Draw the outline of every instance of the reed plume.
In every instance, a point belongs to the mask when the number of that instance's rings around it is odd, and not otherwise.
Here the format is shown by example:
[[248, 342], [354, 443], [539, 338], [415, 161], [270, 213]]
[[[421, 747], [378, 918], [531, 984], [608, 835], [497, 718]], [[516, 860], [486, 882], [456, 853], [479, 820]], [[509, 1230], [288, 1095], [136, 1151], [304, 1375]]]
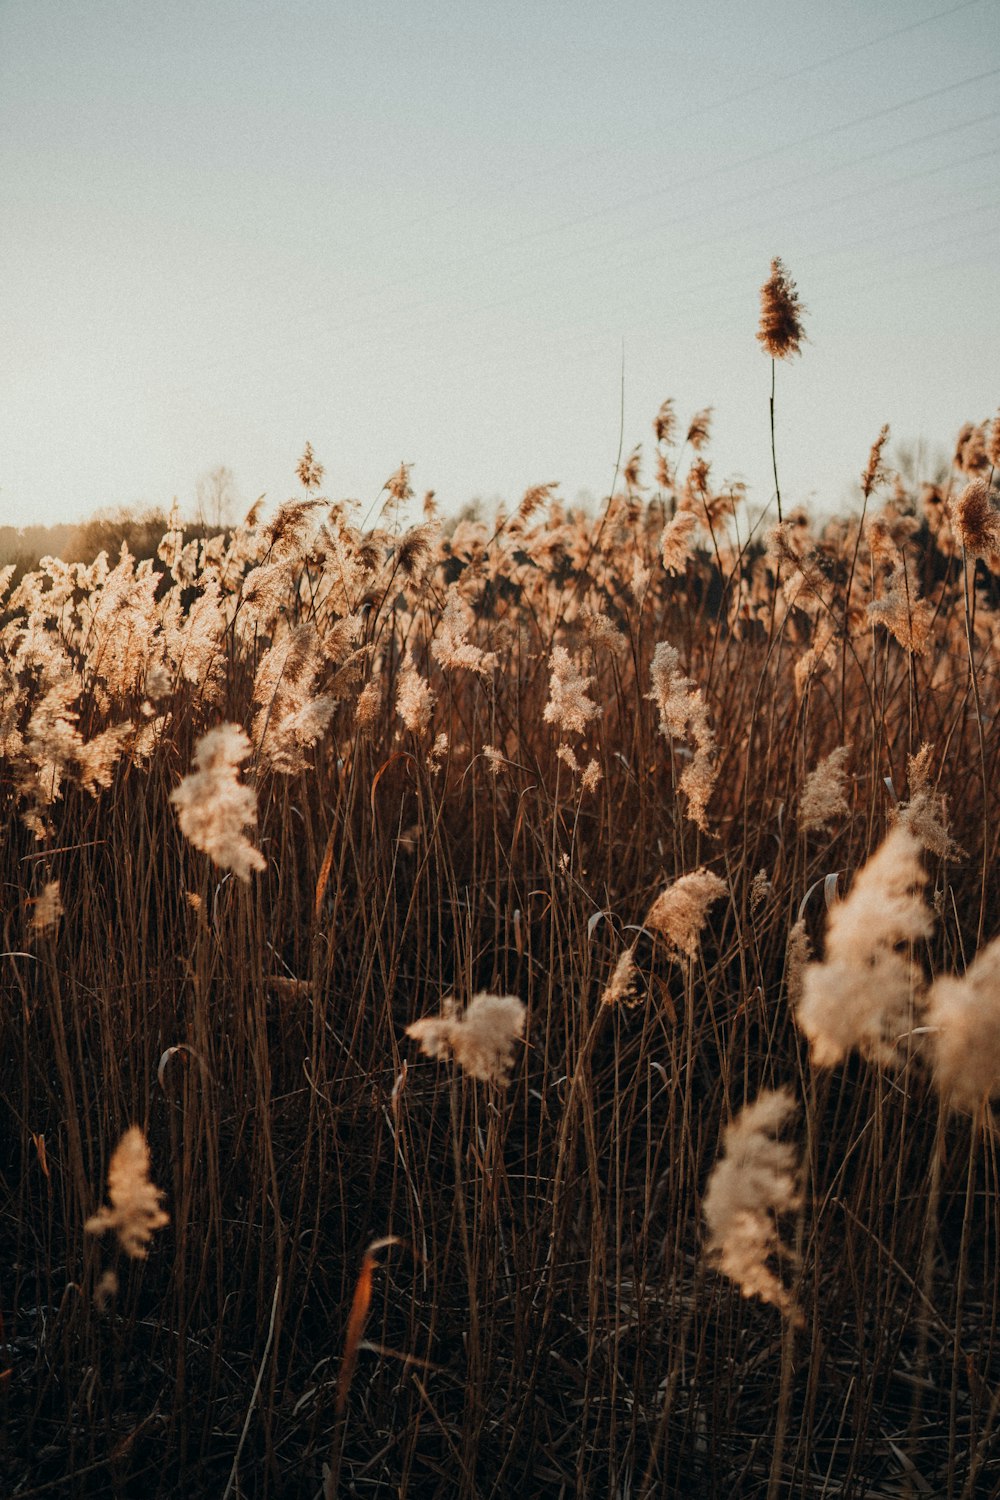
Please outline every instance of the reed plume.
[[296, 469], [297, 474], [304, 488], [309, 491], [318, 490], [321, 484], [325, 472], [324, 467], [315, 457], [311, 444], [307, 441]]
[[194, 758], [196, 770], [186, 776], [169, 797], [176, 809], [181, 830], [193, 845], [208, 855], [219, 868], [230, 869], [243, 881], [249, 882], [252, 870], [264, 870], [266, 863], [262, 854], [244, 837], [244, 829], [257, 825], [256, 798], [253, 789], [238, 781], [238, 768], [252, 751], [246, 732], [236, 724], [226, 723], [208, 732], [196, 744]]
[[454, 997], [444, 999], [440, 1016], [421, 1018], [406, 1027], [406, 1034], [419, 1042], [421, 1052], [433, 1058], [452, 1058], [472, 1077], [502, 1085], [508, 1083], [517, 1038], [523, 1035], [527, 1009], [518, 997], [481, 992], [473, 997], [464, 1013], [459, 1015]]
[[983, 479], [973, 479], [963, 490], [954, 505], [954, 524], [961, 543], [970, 557], [1000, 557], [1000, 514], [996, 494]]
[[791, 280], [780, 258], [772, 258], [770, 276], [760, 289], [761, 315], [757, 338], [767, 354], [776, 360], [795, 356], [801, 352], [801, 344], [805, 336], [801, 322], [805, 311], [800, 302], [795, 282]]
[[404, 660], [397, 686], [396, 709], [407, 730], [416, 735], [423, 736], [429, 727], [435, 698], [426, 679], [418, 671], [410, 656]]
[[939, 978], [930, 989], [926, 1019], [929, 1030], [935, 1080], [943, 1100], [956, 1110], [975, 1115], [987, 1107], [991, 1098], [1000, 1094], [1000, 937], [979, 952], [963, 977], [950, 976]]
[[660, 934], [673, 952], [693, 958], [697, 953], [701, 931], [705, 924], [709, 907], [728, 893], [725, 882], [707, 869], [702, 868], [679, 878], [657, 897], [644, 918], [643, 926]]
[[757, 339], [772, 359], [772, 375], [770, 401], [770, 423], [772, 458], [778, 518], [780, 523], [782, 519], [782, 506], [776, 459], [775, 428], [775, 374], [777, 361], [798, 355], [804, 335], [801, 321], [805, 310], [800, 303], [796, 286], [789, 276], [779, 257], [771, 261], [771, 274], [760, 290], [761, 316]]
[[546, 722], [553, 723], [565, 732], [583, 733], [588, 723], [600, 715], [601, 709], [587, 695], [595, 679], [584, 674], [567, 649], [556, 645], [550, 656], [550, 695], [542, 715]]
[[111, 1207], [103, 1206], [86, 1221], [84, 1228], [87, 1233], [102, 1234], [108, 1230], [114, 1230], [126, 1255], [133, 1259], [145, 1259], [153, 1232], [166, 1225], [170, 1219], [161, 1206], [162, 1192], [149, 1180], [150, 1154], [144, 1134], [139, 1127], [133, 1126], [125, 1133], [112, 1156], [108, 1172], [108, 1191]]
[[612, 1006], [619, 1004], [630, 1006], [638, 1004], [641, 998], [635, 994], [638, 972], [634, 959], [634, 948], [626, 947], [619, 957], [611, 977], [601, 996], [601, 1005]]
[[807, 777], [799, 802], [799, 826], [805, 832], [828, 829], [840, 819], [849, 816], [849, 807], [847, 796], [847, 765], [850, 754], [849, 746], [839, 746], [819, 763]]
[[824, 961], [805, 967], [796, 1019], [810, 1042], [813, 1062], [820, 1067], [836, 1065], [856, 1048], [867, 1058], [889, 1066], [898, 1062], [900, 1037], [908, 1032], [914, 998], [922, 983], [921, 973], [903, 947], [930, 935], [933, 923], [922, 893], [927, 878], [920, 861], [920, 844], [912, 831], [897, 825], [858, 874], [847, 898], [833, 907], [828, 917]]
[[743, 1297], [757, 1297], [773, 1305], [796, 1324], [804, 1319], [779, 1273], [780, 1266], [794, 1261], [794, 1251], [781, 1241], [779, 1218], [800, 1209], [802, 1197], [796, 1147], [777, 1138], [797, 1106], [787, 1090], [763, 1093], [723, 1130], [724, 1153], [710, 1175], [703, 1202], [703, 1212], [708, 1232], [707, 1248], [710, 1261], [741, 1289]]
[[653, 691], [647, 695], [658, 707], [660, 716], [660, 732], [666, 737], [683, 738], [690, 737], [695, 746], [694, 755], [680, 776], [680, 788], [688, 798], [688, 815], [702, 830], [707, 831], [706, 806], [716, 781], [715, 740], [701, 690], [681, 672], [679, 652], [667, 642], [657, 643], [651, 665]]
[[57, 928], [64, 911], [60, 895], [60, 885], [58, 879], [45, 884], [41, 893], [36, 899], [31, 919], [31, 928], [34, 933], [40, 935], [46, 934]]
[[947, 797], [936, 790], [931, 783], [931, 746], [925, 743], [916, 754], [908, 757], [908, 781], [909, 799], [895, 811], [895, 820], [915, 836], [927, 851], [949, 861], [959, 858], [962, 852], [951, 836], [947, 818]]

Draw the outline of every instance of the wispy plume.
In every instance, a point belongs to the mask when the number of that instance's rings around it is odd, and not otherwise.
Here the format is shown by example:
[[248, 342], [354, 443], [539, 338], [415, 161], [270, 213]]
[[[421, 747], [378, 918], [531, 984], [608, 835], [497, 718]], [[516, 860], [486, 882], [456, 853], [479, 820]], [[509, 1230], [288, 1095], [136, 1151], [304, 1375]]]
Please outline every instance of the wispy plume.
[[766, 352], [774, 359], [783, 359], [799, 354], [804, 336], [802, 320], [805, 311], [800, 302], [795, 282], [793, 282], [779, 257], [771, 260], [771, 274], [761, 289], [761, 316], [757, 338]]
[[253, 789], [238, 781], [238, 768], [251, 752], [250, 740], [239, 725], [226, 723], [210, 731], [197, 742], [194, 755], [195, 768], [171, 794], [170, 800], [177, 809], [181, 830], [194, 846], [208, 855], [218, 867], [232, 870], [241, 880], [249, 882], [252, 871], [265, 869], [264, 856], [245, 838], [244, 829], [257, 823], [256, 797]]
[[927, 878], [920, 860], [920, 843], [907, 828], [896, 826], [858, 874], [847, 898], [833, 907], [828, 918], [824, 961], [805, 967], [796, 1019], [810, 1042], [813, 1061], [818, 1066], [834, 1066], [856, 1049], [869, 1059], [889, 1066], [899, 1061], [900, 1038], [909, 1031], [914, 1000], [922, 985], [922, 975], [906, 948], [931, 933], [933, 920], [922, 894]]
[[793, 1250], [782, 1242], [779, 1220], [801, 1208], [802, 1196], [796, 1147], [777, 1138], [797, 1107], [788, 1091], [764, 1092], [724, 1129], [724, 1154], [712, 1171], [703, 1201], [703, 1212], [708, 1231], [707, 1254], [720, 1271], [739, 1286], [743, 1295], [771, 1303], [794, 1322], [802, 1323], [802, 1315], [780, 1274], [781, 1268], [795, 1263]]
[[86, 1233], [102, 1234], [108, 1230], [114, 1230], [126, 1255], [133, 1259], [144, 1259], [154, 1231], [166, 1225], [170, 1219], [161, 1207], [162, 1193], [149, 1179], [150, 1158], [148, 1145], [141, 1129], [135, 1125], [126, 1132], [112, 1156], [108, 1173], [108, 1191], [111, 1207], [103, 1206], [85, 1222]]
[[408, 731], [419, 736], [424, 735], [429, 727], [434, 703], [434, 696], [425, 677], [418, 671], [411, 658], [407, 657], [404, 661], [397, 684], [396, 710]]
[[502, 1085], [509, 1081], [516, 1041], [524, 1032], [526, 1009], [519, 997], [481, 992], [473, 997], [464, 1013], [459, 1013], [453, 996], [445, 998], [440, 1016], [421, 1018], [407, 1027], [406, 1034], [419, 1042], [421, 1051], [432, 1058], [452, 1058], [472, 1077]]
[[990, 1098], [1000, 1094], [1000, 937], [979, 952], [963, 977], [942, 977], [930, 989], [927, 1017], [936, 1084], [944, 1101], [957, 1110], [974, 1115], [987, 1106]]
[[951, 837], [947, 815], [947, 797], [936, 790], [931, 781], [931, 766], [932, 746], [924, 744], [917, 753], [908, 757], [908, 781], [909, 799], [894, 812], [895, 820], [915, 836], [926, 850], [945, 860], [956, 860], [963, 853]]
[[31, 919], [31, 927], [33, 932], [38, 935], [48, 934], [56, 929], [64, 913], [64, 909], [60, 896], [60, 882], [56, 880], [47, 883], [35, 901]]
[[971, 557], [1000, 557], [1000, 508], [997, 495], [983, 479], [973, 479], [963, 490], [954, 505], [954, 524], [961, 543]]
[[545, 721], [556, 725], [565, 732], [583, 733], [590, 721], [600, 715], [600, 707], [587, 696], [595, 679], [584, 674], [567, 649], [561, 646], [555, 646], [550, 656], [550, 695], [543, 714]]
[[619, 1005], [632, 1006], [638, 1003], [640, 997], [635, 993], [639, 975], [634, 959], [634, 948], [626, 947], [619, 957], [612, 975], [601, 996], [601, 1005], [610, 1006]]
[[679, 652], [666, 641], [656, 645], [651, 667], [653, 690], [648, 696], [658, 707], [660, 715], [660, 731], [665, 737], [690, 738], [696, 746], [693, 757], [682, 772], [679, 786], [688, 798], [688, 815], [698, 826], [707, 831], [706, 806], [716, 780], [715, 755], [715, 739], [701, 691], [681, 670]]
[[721, 878], [703, 867], [677, 879], [658, 896], [645, 916], [643, 926], [660, 934], [675, 953], [681, 953], [693, 958], [697, 952], [701, 933], [704, 928], [710, 906], [727, 894], [727, 886]]
[[840, 746], [823, 759], [806, 778], [799, 804], [799, 825], [804, 832], [825, 830], [849, 815], [847, 766], [850, 754], [849, 746]]

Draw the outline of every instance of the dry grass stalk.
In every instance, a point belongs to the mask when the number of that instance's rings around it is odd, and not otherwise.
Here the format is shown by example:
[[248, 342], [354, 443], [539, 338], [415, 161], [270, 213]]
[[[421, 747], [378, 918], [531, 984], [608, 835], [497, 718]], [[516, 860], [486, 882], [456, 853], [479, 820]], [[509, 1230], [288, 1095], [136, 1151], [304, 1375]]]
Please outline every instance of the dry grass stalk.
[[345, 1339], [344, 1351], [336, 1387], [335, 1408], [337, 1415], [343, 1414], [347, 1403], [347, 1398], [371, 1304], [373, 1285], [373, 1272], [378, 1267], [377, 1252], [401, 1243], [396, 1236], [390, 1235], [372, 1241], [366, 1249], [352, 1300]]
[[[437, 1346], [447, 1367], [430, 1387], [384, 1377], [364, 1381], [362, 1421], [334, 1424], [338, 1487], [420, 1484], [427, 1470], [428, 1399], [460, 1444], [451, 1486], [506, 1494], [535, 1463], [578, 1490], [765, 1489], [779, 1354], [760, 1311], [732, 1303], [720, 1322], [688, 1252], [694, 1187], [708, 1176], [734, 1080], [798, 1076], [801, 1044], [781, 995], [818, 1030], [813, 1055], [865, 1054], [934, 1064], [943, 1105], [977, 1113], [996, 1086], [993, 951], [975, 939], [999, 931], [993, 839], [1000, 817], [1000, 779], [992, 775], [1000, 636], [996, 560], [963, 570], [938, 474], [924, 526], [896, 494], [861, 534], [857, 518], [795, 514], [778, 531], [770, 564], [754, 517], [723, 515], [705, 457], [672, 474], [680, 434], [662, 412], [654, 461], [665, 488], [647, 502], [632, 469], [629, 493], [598, 517], [538, 494], [508, 523], [363, 531], [349, 502], [334, 508], [303, 491], [271, 526], [256, 516], [222, 539], [187, 535], [175, 514], [152, 571], [130, 555], [76, 565], [53, 559], [18, 580], [0, 618], [0, 791], [8, 813], [3, 1094], [9, 1102], [9, 1264], [22, 1266], [0, 1331], [6, 1477], [70, 1491], [82, 1461], [124, 1492], [159, 1464], [160, 1490], [187, 1495], [214, 1471], [221, 1442], [238, 1456], [251, 1427], [260, 1472], [314, 1491], [336, 1346], [413, 1362]], [[816, 1466], [816, 1422], [836, 1421], [851, 1379], [856, 1391], [896, 1388], [899, 1352], [913, 1347], [914, 1290], [923, 1244], [950, 1294], [933, 1303], [921, 1470], [940, 1488], [970, 1497], [989, 1487], [991, 1361], [999, 1344], [994, 1160], [958, 1121], [938, 1136], [915, 1070], [900, 1080], [871, 1079], [863, 1068], [809, 1088], [816, 1227], [805, 1239], [817, 1335], [796, 1348], [795, 1391], [785, 1378], [794, 1329], [781, 1342], [789, 1464], [804, 1485]], [[176, 1127], [178, 1257], [158, 1255], [107, 1341], [83, 1299], [59, 1294], [93, 1196], [86, 1164], [109, 1119], [143, 1117], [142, 1099]], [[886, 931], [896, 883], [883, 871], [839, 946], [811, 963], [804, 923], [787, 931], [821, 867], [817, 840], [797, 837], [807, 771], [849, 736], [855, 777], [835, 863], [860, 869], [872, 830], [892, 816], [936, 861], [954, 854], [953, 832], [970, 858], [938, 873], [940, 927], [928, 938], [912, 841], [915, 914]], [[205, 730], [263, 714], [252, 782], [273, 880], [237, 903], [185, 898], [192, 871], [215, 873], [170, 835], [169, 795]], [[702, 864], [725, 876], [730, 895], [684, 962], [685, 1004], [675, 1012], [661, 977], [663, 950], [630, 932], [594, 964], [593, 915], [632, 909], [663, 872]], [[446, 1099], [396, 1062], [392, 1020], [413, 986], [442, 974], [536, 997], [531, 1049], [452, 1005], [416, 1024], [448, 1068]], [[718, 1256], [746, 1284], [792, 1284], [776, 1254], [780, 1189], [716, 1214]], [[359, 1257], [336, 1229], [345, 1207], [420, 1244], [412, 1287], [395, 1278], [382, 1300], [362, 1285], [349, 1315]], [[337, 700], [309, 772], [289, 781], [269, 757], [274, 729], [324, 693]], [[72, 940], [21, 954], [16, 927], [54, 871], [74, 893]], [[600, 724], [600, 753], [543, 718], [553, 651], [563, 648], [583, 682], [587, 736]], [[869, 628], [868, 598], [895, 591], [905, 642], [915, 581], [934, 612], [924, 654], [907, 654]], [[713, 856], [669, 788], [693, 761], [718, 774], [709, 805]], [[423, 738], [404, 751], [395, 683], [416, 660], [430, 709]], [[635, 1485], [636, 1447], [663, 1411], [662, 1435], [677, 1450], [648, 1485]], [[490, 648], [494, 671], [455, 673], [435, 650], [446, 610], [453, 647]], [[711, 545], [677, 546], [675, 576], [658, 563], [678, 489], [693, 506], [673, 530], [695, 544], [711, 519]], [[941, 974], [980, 949], [964, 977], [938, 980], [928, 1026], [911, 1027], [925, 969]], [[870, 1444], [840, 1444], [833, 1483], [862, 1490]], [[513, 1055], [520, 1084], [461, 1102], [462, 1058], [478, 1076], [506, 1077]], [[907, 803], [889, 808], [884, 783], [922, 736]], [[978, 759], [962, 585], [972, 583], [969, 620], [987, 755]], [[525, 1438], [525, 1404], [542, 1394], [560, 1419]], [[35, 1344], [29, 1381], [2, 1377], [25, 1333]], [[841, 1312], [876, 1307], [851, 1346]], [[978, 439], [964, 445], [969, 478], [986, 481]], [[351, 1124], [374, 1123], [373, 1150], [355, 1149]], [[257, 1404], [275, 1378], [295, 1399]], [[653, 685], [665, 743], [641, 696]], [[641, 994], [649, 1012], [607, 1015]], [[754, 1160], [780, 1144], [776, 1119]], [[940, 1190], [926, 1191], [928, 1161], [939, 1164]]]

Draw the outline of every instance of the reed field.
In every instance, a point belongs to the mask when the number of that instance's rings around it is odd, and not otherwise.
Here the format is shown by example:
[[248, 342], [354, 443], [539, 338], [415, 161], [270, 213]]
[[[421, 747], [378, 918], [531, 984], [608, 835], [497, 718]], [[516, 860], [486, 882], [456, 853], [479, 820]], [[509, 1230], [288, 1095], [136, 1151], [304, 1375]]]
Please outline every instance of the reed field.
[[[967, 1500], [1000, 1492], [1000, 1168], [991, 1096], [1000, 1096], [1000, 420], [964, 427], [945, 481], [912, 486], [893, 474], [877, 413], [854, 513], [812, 517], [779, 492], [764, 514], [712, 473], [710, 412], [681, 416], [667, 400], [595, 515], [571, 508], [545, 483], [504, 514], [456, 521], [416, 507], [405, 465], [389, 480], [375, 516], [324, 495], [322, 465], [307, 447], [298, 498], [214, 537], [188, 536], [176, 510], [154, 560], [120, 554], [0, 576], [0, 792], [3, 820], [0, 1088], [0, 1488], [3, 1496], [361, 1497], [928, 1496]], [[762, 382], [792, 379], [801, 330], [796, 293], [777, 262], [762, 301]]]

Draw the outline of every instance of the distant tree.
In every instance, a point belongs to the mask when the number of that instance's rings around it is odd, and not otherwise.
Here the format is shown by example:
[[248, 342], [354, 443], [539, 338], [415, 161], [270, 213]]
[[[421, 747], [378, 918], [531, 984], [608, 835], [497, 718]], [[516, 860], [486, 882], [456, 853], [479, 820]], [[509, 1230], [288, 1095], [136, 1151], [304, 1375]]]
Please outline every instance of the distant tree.
[[139, 559], [156, 557], [158, 546], [167, 528], [168, 517], [162, 508], [148, 508], [141, 511], [133, 511], [124, 506], [98, 511], [75, 528], [63, 552], [64, 560], [76, 562], [90, 562], [100, 551], [106, 551], [113, 564], [119, 553], [123, 541], [127, 544], [130, 552]]
[[71, 524], [58, 523], [50, 526], [33, 525], [17, 528], [10, 526], [0, 526], [0, 567], [13, 563], [33, 567], [43, 555], [61, 556], [74, 528]]
[[42, 556], [64, 557], [67, 545], [74, 531], [74, 526], [63, 523], [58, 523], [50, 526], [34, 525], [17, 528], [10, 526], [0, 526], [0, 569], [12, 563], [15, 569], [8, 586], [8, 593], [13, 592], [25, 572], [36, 570]]
[[196, 489], [196, 512], [197, 524], [216, 534], [234, 524], [239, 506], [239, 496], [234, 474], [226, 465], [220, 465], [203, 475], [198, 481]]
[[950, 462], [948, 452], [939, 444], [932, 447], [922, 439], [914, 441], [900, 441], [891, 450], [890, 463], [898, 472], [908, 492], [917, 495], [922, 484], [941, 485], [946, 483], [950, 470]]

